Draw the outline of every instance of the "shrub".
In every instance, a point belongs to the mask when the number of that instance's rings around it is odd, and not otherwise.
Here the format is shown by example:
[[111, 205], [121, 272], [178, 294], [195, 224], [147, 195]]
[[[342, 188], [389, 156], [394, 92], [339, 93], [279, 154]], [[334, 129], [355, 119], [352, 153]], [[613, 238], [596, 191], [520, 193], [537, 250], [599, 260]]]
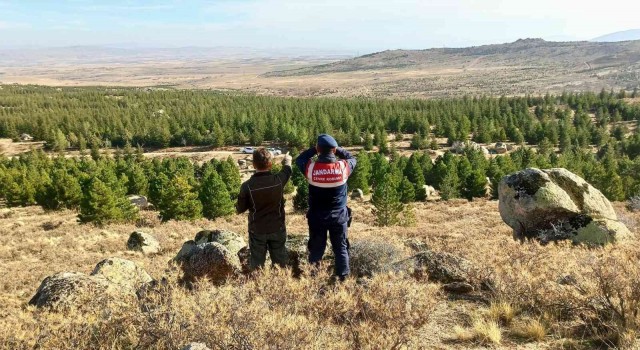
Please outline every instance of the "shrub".
[[370, 237], [352, 242], [350, 252], [350, 260], [352, 273], [357, 276], [373, 276], [375, 274], [398, 270], [402, 267], [398, 265], [404, 258], [404, 253], [402, 248], [398, 246], [393, 242], [383, 238], [377, 237]]

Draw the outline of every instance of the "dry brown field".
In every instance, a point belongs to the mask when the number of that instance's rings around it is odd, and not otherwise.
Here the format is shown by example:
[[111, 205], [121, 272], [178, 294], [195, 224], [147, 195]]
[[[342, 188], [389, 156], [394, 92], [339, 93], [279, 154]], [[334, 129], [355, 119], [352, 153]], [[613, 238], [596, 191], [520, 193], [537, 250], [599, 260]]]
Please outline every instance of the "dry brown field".
[[[446, 202], [428, 202], [415, 205], [417, 223], [411, 227], [374, 227], [370, 203], [352, 203], [356, 219], [349, 232], [352, 244], [369, 241], [400, 247], [397, 261], [413, 254], [402, 244], [409, 239], [419, 240], [435, 251], [452, 253], [466, 259], [495, 282], [494, 290], [479, 292], [465, 298], [444, 293], [439, 284], [401, 274], [382, 274], [369, 280], [352, 278], [343, 284], [334, 284], [323, 274], [295, 279], [287, 272], [268, 270], [249, 279], [239, 278], [217, 287], [204, 282], [194, 290], [187, 290], [176, 283], [180, 273], [168, 263], [183, 243], [202, 229], [229, 229], [246, 237], [246, 216], [233, 216], [227, 219], [161, 223], [154, 211], [144, 211], [139, 222], [98, 227], [77, 223], [75, 211], [46, 212], [38, 207], [0, 209], [0, 301], [0, 349], [130, 349], [139, 348], [176, 349], [191, 341], [201, 341], [213, 348], [246, 349], [264, 348], [371, 349], [389, 348], [410, 349], [589, 349], [623, 339], [622, 344], [633, 347], [640, 320], [634, 307], [638, 307], [637, 280], [640, 276], [640, 242], [634, 241], [620, 246], [592, 249], [567, 245], [542, 246], [532, 243], [521, 244], [512, 240], [510, 228], [500, 219], [496, 201], [479, 200], [472, 202], [457, 200]], [[57, 272], [74, 271], [89, 273], [97, 262], [108, 257], [120, 257], [140, 263], [155, 279], [168, 278], [170, 289], [150, 314], [141, 311], [140, 306], [115, 303], [99, 310], [56, 312], [36, 309], [27, 305], [42, 279]], [[127, 236], [136, 229], [153, 234], [163, 246], [160, 255], [148, 256], [126, 250]], [[287, 204], [289, 234], [307, 235], [305, 216], [293, 212], [290, 199]], [[622, 203], [616, 203], [616, 210], [633, 232], [640, 237], [640, 213], [629, 213]], [[627, 312], [624, 326], [615, 312]], [[613, 284], [603, 285], [603, 277]]]

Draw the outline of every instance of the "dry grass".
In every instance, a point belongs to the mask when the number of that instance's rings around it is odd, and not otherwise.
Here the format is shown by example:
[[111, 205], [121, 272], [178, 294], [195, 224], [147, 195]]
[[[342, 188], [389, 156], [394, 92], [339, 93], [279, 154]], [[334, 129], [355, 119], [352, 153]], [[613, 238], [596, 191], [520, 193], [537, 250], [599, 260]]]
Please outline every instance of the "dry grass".
[[[352, 203], [358, 218], [349, 231], [351, 243], [371, 241], [398, 247], [408, 238], [417, 238], [436, 251], [445, 251], [464, 257], [494, 282], [491, 289], [483, 292], [479, 301], [449, 300], [436, 285], [402, 275], [383, 272], [368, 280], [353, 279], [342, 285], [333, 285], [326, 275], [296, 279], [281, 271], [267, 271], [251, 279], [236, 279], [221, 288], [203, 284], [191, 292], [176, 284], [179, 274], [167, 265], [183, 243], [202, 228], [230, 229], [246, 236], [246, 217], [240, 216], [215, 221], [175, 222], [160, 223], [153, 212], [145, 212], [138, 225], [112, 225], [101, 228], [76, 223], [74, 212], [47, 213], [36, 207], [0, 209], [0, 274], [7, 277], [0, 280], [0, 348], [74, 348], [115, 349], [142, 348], [175, 349], [190, 341], [203, 341], [213, 348], [324, 348], [331, 349], [426, 348], [463, 349], [486, 346], [507, 349], [518, 348], [528, 341], [545, 348], [589, 349], [598, 346], [634, 348], [640, 326], [640, 266], [640, 244], [636, 242], [598, 250], [562, 244], [540, 245], [513, 242], [509, 228], [500, 220], [496, 201], [457, 201], [416, 204], [417, 226], [380, 229], [374, 226], [369, 204]], [[168, 286], [152, 295], [152, 301], [113, 305], [85, 314], [77, 313], [58, 314], [25, 306], [44, 277], [62, 271], [89, 272], [98, 261], [112, 256], [130, 259], [141, 265], [156, 279], [167, 278]], [[157, 236], [163, 248], [159, 255], [151, 256], [126, 251], [127, 236], [136, 228]], [[288, 231], [293, 234], [306, 234], [306, 219], [288, 208]], [[626, 211], [625, 203], [616, 203], [616, 209], [630, 220], [639, 221], [640, 213]], [[456, 325], [465, 325], [458, 328], [458, 341], [450, 342], [451, 333]], [[142, 312], [142, 306], [153, 305], [152, 312]], [[395, 261], [395, 249], [388, 258]]]
[[454, 327], [455, 340], [467, 343], [472, 342], [481, 345], [497, 345], [501, 343], [502, 339], [502, 331], [498, 323], [490, 320], [485, 320], [480, 318], [475, 320], [470, 328], [465, 328], [458, 326]]

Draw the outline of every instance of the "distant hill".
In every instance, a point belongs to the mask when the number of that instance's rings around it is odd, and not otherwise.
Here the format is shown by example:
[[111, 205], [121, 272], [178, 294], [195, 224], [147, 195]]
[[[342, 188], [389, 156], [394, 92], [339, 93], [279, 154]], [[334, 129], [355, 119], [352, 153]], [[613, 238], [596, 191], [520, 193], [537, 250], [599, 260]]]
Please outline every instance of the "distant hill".
[[633, 29], [629, 30], [617, 32], [608, 34], [592, 39], [592, 41], [599, 42], [617, 42], [621, 41], [640, 40], [640, 29]]
[[608, 67], [625, 67], [640, 63], [640, 41], [620, 42], [551, 42], [540, 39], [521, 39], [511, 43], [487, 45], [464, 48], [438, 48], [422, 50], [389, 50], [322, 65], [283, 71], [270, 72], [265, 75], [274, 77], [324, 74], [325, 73], [350, 72], [372, 70], [425, 69], [436, 69], [457, 68], [470, 69], [504, 67], [515, 67], [532, 69], [541, 68], [577, 71], [593, 70]]

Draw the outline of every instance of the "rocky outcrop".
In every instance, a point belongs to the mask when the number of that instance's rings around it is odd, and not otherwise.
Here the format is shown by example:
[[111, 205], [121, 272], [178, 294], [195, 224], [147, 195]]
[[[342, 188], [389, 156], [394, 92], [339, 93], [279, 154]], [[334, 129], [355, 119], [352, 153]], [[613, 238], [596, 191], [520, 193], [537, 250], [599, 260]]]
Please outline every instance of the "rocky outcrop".
[[134, 299], [139, 288], [153, 280], [142, 268], [131, 261], [118, 258], [109, 258], [98, 263], [91, 275], [73, 272], [62, 272], [45, 278], [28, 304], [40, 307], [50, 307], [55, 309], [68, 308], [97, 307], [112, 301], [120, 302]]
[[136, 293], [137, 290], [144, 285], [153, 281], [150, 275], [142, 268], [132, 261], [119, 258], [108, 258], [98, 263], [91, 274], [91, 276], [102, 277], [110, 283], [114, 284], [128, 293]]
[[156, 238], [150, 234], [140, 231], [132, 232], [127, 242], [127, 250], [139, 251], [146, 255], [156, 254], [160, 252], [160, 245]]
[[64, 308], [69, 307], [77, 307], [88, 303], [95, 302], [117, 292], [109, 282], [102, 278], [98, 278], [81, 273], [69, 272], [63, 272], [45, 278], [28, 304], [38, 307]]
[[197, 233], [194, 239], [195, 244], [199, 244], [215, 242], [220, 244], [227, 248], [232, 254], [236, 255], [241, 249], [247, 245], [243, 238], [234, 232], [226, 230], [204, 230]]
[[183, 273], [182, 281], [189, 284], [201, 279], [207, 279], [216, 284], [222, 284], [229, 278], [240, 274], [241, 270], [241, 266], [237, 254], [233, 254], [226, 247], [219, 243], [213, 242], [209, 242], [191, 246], [187, 252], [184, 245], [180, 253], [181, 257], [177, 261], [182, 269]]
[[568, 239], [576, 243], [603, 244], [625, 240], [633, 236], [623, 223], [618, 222], [616, 214], [611, 204], [601, 192], [573, 173], [561, 168], [544, 170], [529, 168], [503, 178], [499, 185], [499, 208], [502, 219], [514, 230], [514, 239], [536, 239], [544, 243], [557, 240]]

